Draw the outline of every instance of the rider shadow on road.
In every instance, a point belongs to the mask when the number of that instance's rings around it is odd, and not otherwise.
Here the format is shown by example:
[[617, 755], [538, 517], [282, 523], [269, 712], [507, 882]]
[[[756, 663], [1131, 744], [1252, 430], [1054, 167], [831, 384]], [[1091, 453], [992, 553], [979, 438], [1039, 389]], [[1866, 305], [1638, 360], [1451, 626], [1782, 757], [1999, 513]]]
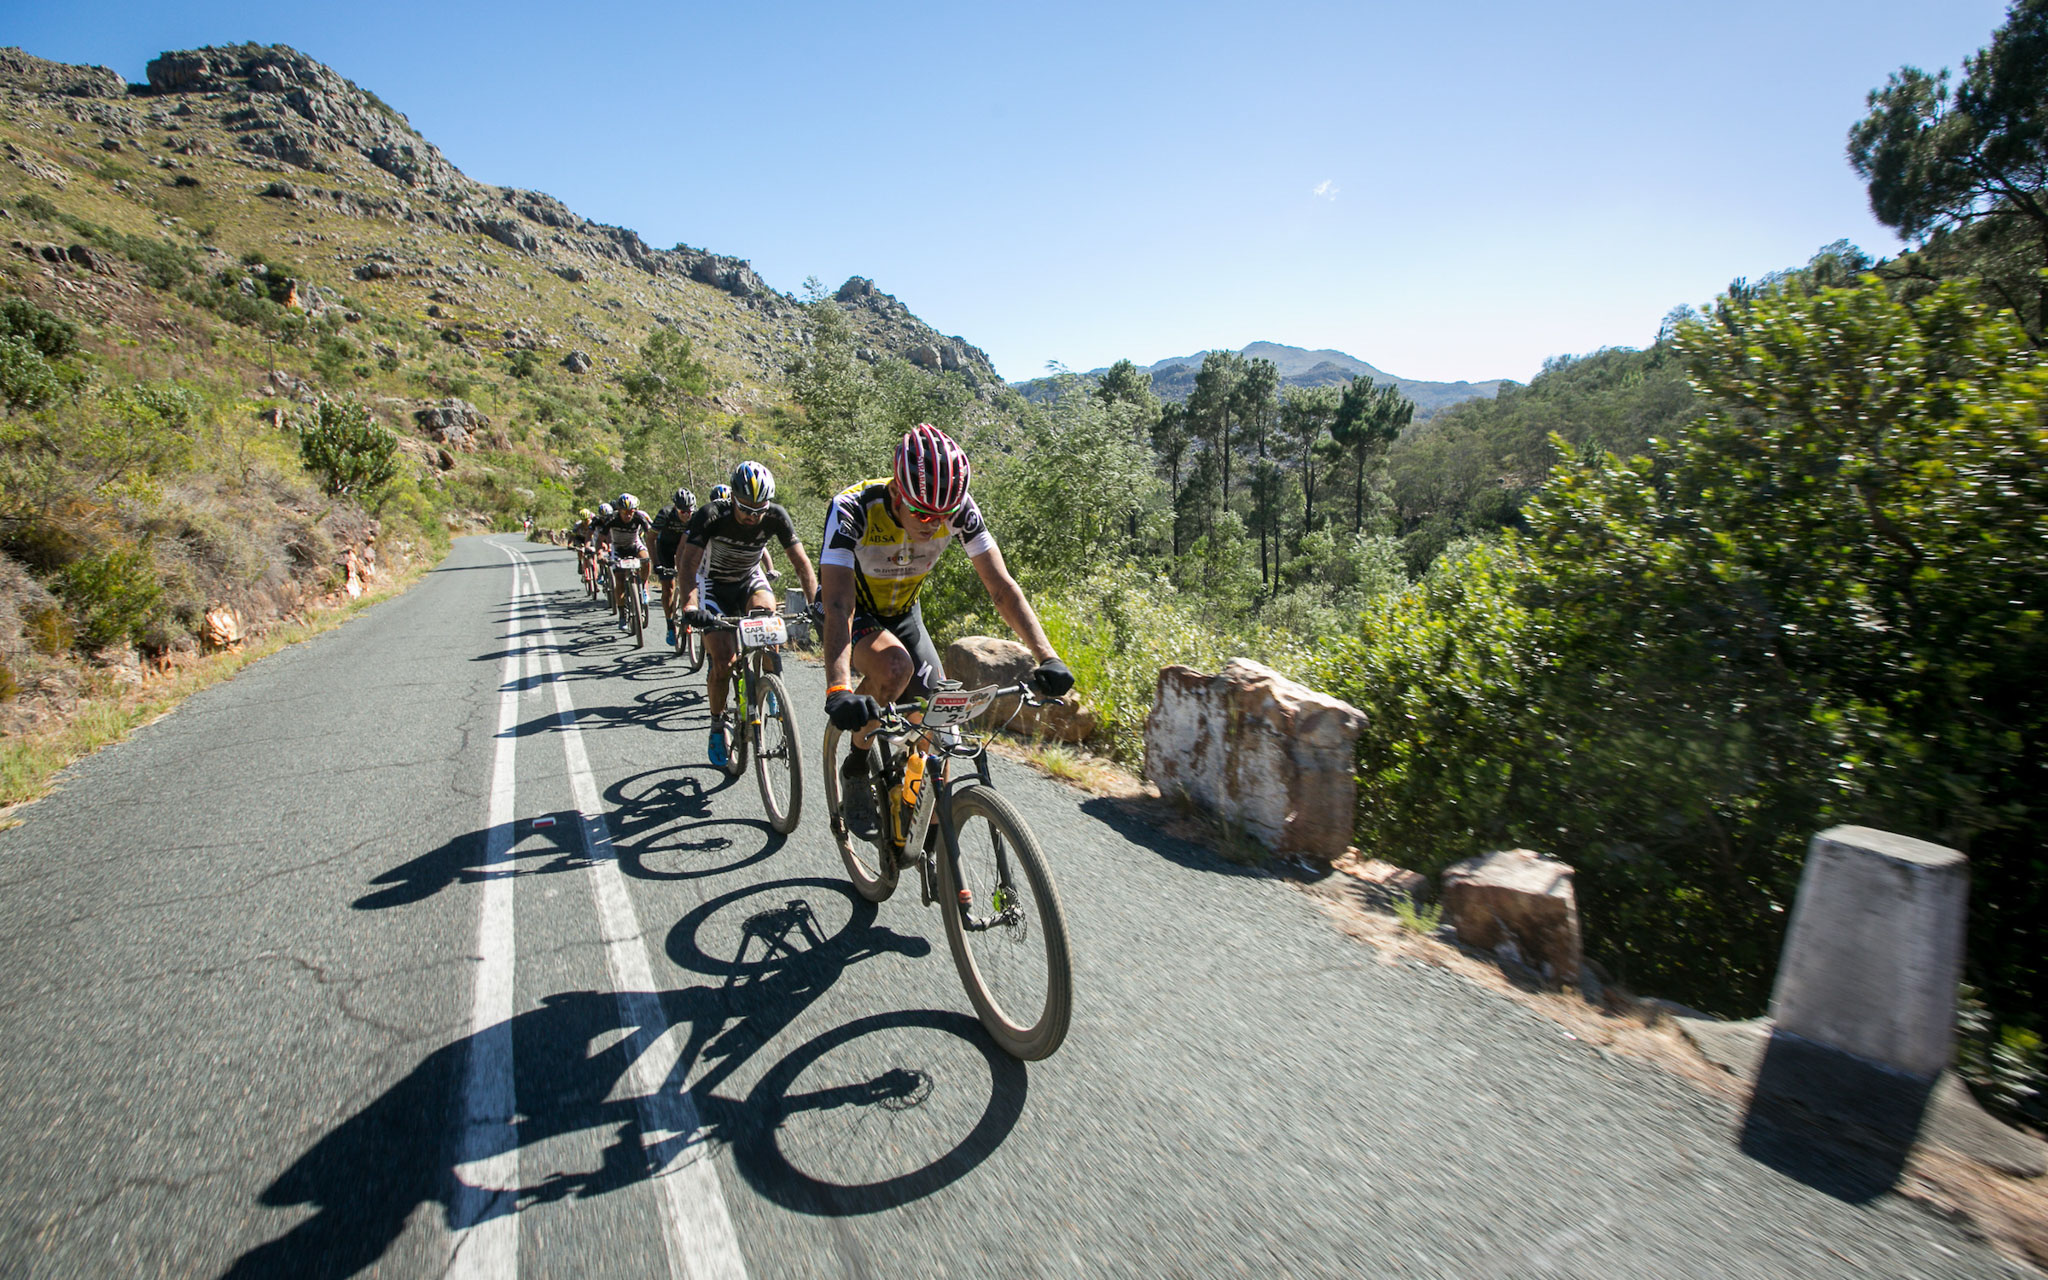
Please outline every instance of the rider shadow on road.
[[[681, 964], [722, 980], [648, 995], [684, 1041], [658, 1092], [688, 1091], [702, 1125], [693, 1134], [652, 1134], [648, 1122], [662, 1113], [626, 1088], [635, 1057], [676, 1041], [657, 1027], [626, 1026], [626, 1011], [650, 1000], [589, 990], [555, 994], [510, 1021], [517, 1119], [509, 1144], [523, 1151], [564, 1135], [593, 1131], [610, 1137], [594, 1169], [522, 1168], [518, 1185], [480, 1198], [465, 1187], [450, 1118], [464, 1113], [458, 1092], [474, 1045], [504, 1033], [497, 1027], [437, 1049], [398, 1083], [308, 1147], [260, 1196], [267, 1207], [309, 1206], [313, 1213], [284, 1234], [245, 1253], [226, 1273], [232, 1277], [336, 1277], [354, 1274], [380, 1260], [422, 1205], [436, 1204], [452, 1230], [464, 1205], [489, 1204], [488, 1214], [573, 1198], [590, 1199], [647, 1180], [714, 1143], [729, 1147], [738, 1173], [763, 1196], [794, 1211], [830, 1215], [873, 1212], [913, 1201], [957, 1180], [994, 1153], [1014, 1127], [1027, 1097], [1025, 1069], [995, 1048], [970, 1016], [916, 1009], [859, 1019], [813, 1037], [770, 1066], [743, 1098], [720, 1095], [719, 1089], [856, 964], [888, 956], [929, 954], [929, 942], [875, 925], [875, 909], [832, 880], [791, 880], [752, 886], [708, 903], [676, 926], [667, 949]], [[822, 1122], [845, 1147], [866, 1115], [947, 1117], [960, 1112], [927, 1109], [937, 1077], [956, 1083], [959, 1072], [934, 1071], [931, 1059], [964, 1051], [987, 1060], [987, 1093], [971, 1126], [951, 1125], [938, 1138], [967, 1129], [937, 1157], [855, 1186], [810, 1168], [785, 1150], [790, 1131]], [[730, 960], [712, 954], [706, 942], [752, 894], [770, 905], [745, 916]], [[822, 927], [814, 900], [836, 896], [833, 915], [847, 922], [834, 932]], [[906, 1028], [939, 1033], [906, 1038]], [[468, 1151], [471, 1160], [504, 1152]], [[863, 1052], [834, 1054], [857, 1042]], [[544, 1163], [559, 1163], [559, 1145]]]
[[[370, 883], [389, 887], [367, 894], [350, 904], [356, 910], [379, 910], [419, 902], [454, 884], [478, 884], [487, 879], [557, 873], [589, 867], [576, 813], [541, 815], [556, 819], [551, 827], [534, 828], [532, 818], [522, 818], [505, 825], [504, 836], [512, 862], [501, 868], [487, 870], [491, 828], [483, 828], [452, 839], [433, 850], [376, 876]], [[530, 863], [535, 857], [543, 860], [538, 866]]]

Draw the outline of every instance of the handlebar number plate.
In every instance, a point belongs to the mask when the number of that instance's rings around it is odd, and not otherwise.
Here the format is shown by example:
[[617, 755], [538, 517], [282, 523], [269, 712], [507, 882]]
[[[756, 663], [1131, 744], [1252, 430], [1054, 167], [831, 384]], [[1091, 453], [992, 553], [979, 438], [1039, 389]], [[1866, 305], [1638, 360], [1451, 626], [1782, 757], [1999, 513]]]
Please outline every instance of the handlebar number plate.
[[970, 720], [981, 714], [994, 699], [996, 689], [992, 687], [973, 691], [955, 690], [944, 691], [933, 694], [924, 715], [923, 722], [927, 727], [942, 727]]
[[622, 570], [637, 570], [641, 564], [637, 557], [620, 557], [615, 560], [615, 566]]
[[784, 621], [779, 617], [763, 617], [759, 618], [743, 618], [739, 620], [739, 630], [741, 642], [744, 647], [753, 648], [784, 644], [787, 639], [787, 629]]

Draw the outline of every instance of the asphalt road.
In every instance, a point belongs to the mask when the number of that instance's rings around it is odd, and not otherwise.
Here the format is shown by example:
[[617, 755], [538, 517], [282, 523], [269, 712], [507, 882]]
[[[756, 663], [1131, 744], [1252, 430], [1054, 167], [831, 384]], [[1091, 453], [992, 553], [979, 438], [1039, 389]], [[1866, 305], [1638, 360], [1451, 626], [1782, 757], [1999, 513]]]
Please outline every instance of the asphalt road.
[[[1025, 1067], [992, 1049], [959, 987], [937, 917], [907, 888], [878, 909], [854, 898], [818, 815], [816, 777], [801, 827], [785, 840], [768, 830], [751, 775], [731, 783], [706, 763], [702, 678], [684, 678], [658, 643], [637, 652], [577, 587], [569, 553], [502, 537], [465, 539], [424, 584], [333, 632], [269, 658], [73, 770], [0, 846], [0, 1276], [1218, 1276], [1971, 1277], [2020, 1275], [1961, 1228], [1769, 1134], [1682, 1083], [1562, 1036], [1554, 1026], [1442, 970], [1381, 963], [1290, 887], [1164, 837], [1101, 802], [998, 761], [997, 775], [1050, 852], [1076, 945], [1076, 1009], [1070, 1038], [1054, 1058]], [[819, 669], [789, 663], [808, 738], [823, 728]]]

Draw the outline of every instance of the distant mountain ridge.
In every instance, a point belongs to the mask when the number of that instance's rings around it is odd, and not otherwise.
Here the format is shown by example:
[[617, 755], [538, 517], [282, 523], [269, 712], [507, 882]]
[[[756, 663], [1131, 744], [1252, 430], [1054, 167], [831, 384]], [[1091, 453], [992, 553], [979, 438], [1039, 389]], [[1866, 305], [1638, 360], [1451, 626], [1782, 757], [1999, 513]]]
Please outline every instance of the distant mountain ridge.
[[[1399, 377], [1346, 353], [1331, 349], [1309, 349], [1258, 340], [1239, 350], [1244, 357], [1270, 360], [1277, 368], [1282, 387], [1337, 385], [1360, 375], [1371, 377], [1377, 385], [1393, 385], [1417, 405], [1416, 420], [1423, 420], [1459, 401], [1494, 397], [1505, 380], [1438, 382]], [[1190, 355], [1167, 358], [1142, 368], [1152, 376], [1154, 392], [1166, 401], [1183, 401], [1191, 392], [1206, 351]], [[1011, 384], [1029, 399], [1040, 402], [1053, 394], [1054, 381], [1048, 377]], [[1082, 377], [1098, 378], [1107, 371], [1106, 367], [1088, 371]]]

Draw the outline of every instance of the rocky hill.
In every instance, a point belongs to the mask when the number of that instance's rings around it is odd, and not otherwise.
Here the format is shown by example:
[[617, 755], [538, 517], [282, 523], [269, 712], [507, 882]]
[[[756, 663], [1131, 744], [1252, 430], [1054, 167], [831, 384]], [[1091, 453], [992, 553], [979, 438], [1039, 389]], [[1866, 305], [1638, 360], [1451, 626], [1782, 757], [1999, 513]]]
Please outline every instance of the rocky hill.
[[[375, 94], [290, 47], [250, 45], [168, 52], [148, 63], [145, 82], [0, 49], [0, 633], [0, 723], [15, 728], [98, 681], [91, 664], [161, 660], [196, 649], [208, 610], [232, 606], [254, 629], [339, 589], [349, 557], [385, 569], [432, 552], [447, 530], [513, 526], [527, 512], [555, 522], [627, 481], [664, 490], [677, 470], [709, 482], [742, 451], [773, 448], [772, 416], [787, 405], [787, 365], [810, 345], [811, 313], [760, 278], [744, 258], [683, 244], [661, 249], [542, 193], [475, 182]], [[941, 335], [865, 278], [822, 297], [844, 313], [867, 361], [894, 357], [957, 378], [985, 400], [1004, 391], [985, 354], [960, 338]], [[373, 501], [320, 483], [299, 457], [320, 400], [351, 398], [400, 438], [402, 466]], [[630, 394], [652, 334], [680, 333], [709, 378], [666, 397], [657, 421]], [[687, 466], [647, 462], [646, 434], [655, 428], [699, 442]]]
[[[1459, 401], [1496, 396], [1503, 380], [1436, 382], [1398, 377], [1338, 350], [1311, 350], [1263, 341], [1251, 343], [1240, 351], [1245, 357], [1269, 359], [1277, 366], [1282, 386], [1323, 386], [1343, 383], [1358, 375], [1370, 376], [1378, 385], [1392, 384], [1417, 405], [1416, 421], [1424, 420]], [[1166, 401], [1183, 401], [1191, 392], [1205, 353], [1163, 359], [1145, 368], [1152, 376], [1153, 391]], [[1052, 379], [1037, 379], [1015, 385], [1028, 399], [1043, 400], [1053, 393]], [[1099, 377], [1107, 369], [1095, 369], [1082, 376]]]

